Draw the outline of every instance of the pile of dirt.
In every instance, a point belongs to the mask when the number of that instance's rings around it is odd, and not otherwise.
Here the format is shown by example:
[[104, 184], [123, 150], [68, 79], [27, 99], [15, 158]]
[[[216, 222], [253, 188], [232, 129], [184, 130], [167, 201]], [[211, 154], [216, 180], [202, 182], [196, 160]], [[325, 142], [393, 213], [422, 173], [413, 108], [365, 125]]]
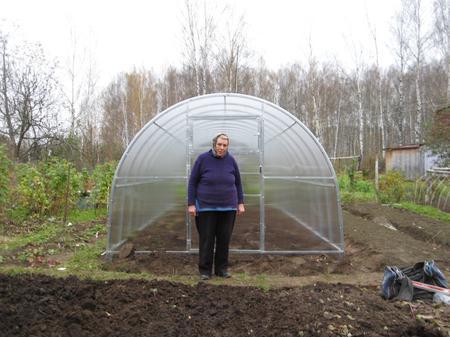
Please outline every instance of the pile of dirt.
[[43, 276], [0, 276], [0, 336], [100, 336], [292, 336], [406, 336], [441, 337], [446, 336], [445, 328], [434, 325], [436, 317], [445, 322], [450, 320], [450, 312], [444, 308], [435, 308], [426, 304], [413, 305], [403, 302], [393, 302], [382, 300], [375, 287], [356, 287], [351, 285], [318, 283], [300, 288], [288, 288], [265, 291], [255, 288], [210, 285], [202, 282], [192, 286], [162, 281], [129, 280], [125, 281], [83, 281], [73, 277], [60, 279]]

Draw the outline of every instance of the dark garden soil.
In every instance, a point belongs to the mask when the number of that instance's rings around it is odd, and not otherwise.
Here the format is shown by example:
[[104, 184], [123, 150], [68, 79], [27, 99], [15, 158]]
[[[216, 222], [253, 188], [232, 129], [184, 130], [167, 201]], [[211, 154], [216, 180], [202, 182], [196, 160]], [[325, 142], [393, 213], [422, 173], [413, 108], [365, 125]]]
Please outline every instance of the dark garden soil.
[[[433, 220], [406, 211], [373, 204], [359, 204], [344, 207], [345, 256], [330, 255], [296, 256], [232, 254], [230, 258], [230, 270], [234, 277], [228, 280], [197, 282], [196, 255], [155, 252], [151, 254], [132, 254], [134, 249], [162, 248], [169, 242], [175, 247], [184, 248], [185, 241], [177, 226], [183, 215], [175, 214], [160, 220], [161, 230], [165, 228], [166, 237], [156, 231], [142, 233], [131, 241], [132, 249], [103, 264], [103, 269], [131, 273], [148, 272], [155, 276], [155, 280], [120, 280], [100, 281], [80, 280], [75, 277], [59, 278], [37, 275], [0, 276], [0, 336], [268, 336], [450, 336], [450, 306], [424, 301], [407, 302], [383, 300], [378, 293], [385, 265], [408, 266], [420, 261], [433, 259], [450, 280], [450, 224]], [[236, 227], [232, 246], [246, 249], [255, 243], [255, 232], [250, 231], [253, 214], [245, 215], [248, 226]], [[301, 243], [282, 232], [277, 237], [274, 231], [271, 241], [272, 249], [291, 247]], [[243, 286], [245, 277], [263, 280], [260, 287]], [[166, 281], [178, 278], [190, 281], [191, 285]]]
[[194, 286], [164, 281], [119, 280], [98, 282], [92, 281], [81, 281], [74, 277], [59, 279], [42, 276], [0, 276], [0, 336], [71, 336], [75, 337], [92, 336], [275, 336], [419, 336], [427, 337], [446, 336], [446, 332], [433, 324], [438, 314], [440, 319], [450, 318], [445, 308], [437, 309], [431, 314], [424, 304], [411, 304], [404, 302], [387, 302], [380, 298], [375, 287], [359, 287], [351, 285], [319, 283], [299, 288], [276, 289], [265, 292], [257, 288], [220, 286], [200, 282]]

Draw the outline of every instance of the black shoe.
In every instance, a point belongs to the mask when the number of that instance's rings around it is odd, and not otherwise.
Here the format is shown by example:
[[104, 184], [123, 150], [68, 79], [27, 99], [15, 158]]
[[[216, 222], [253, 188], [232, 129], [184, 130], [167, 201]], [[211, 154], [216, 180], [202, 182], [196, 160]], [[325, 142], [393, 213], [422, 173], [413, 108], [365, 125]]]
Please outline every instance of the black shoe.
[[231, 278], [231, 274], [226, 271], [224, 271], [220, 272], [216, 273], [216, 274], [218, 277], [227, 278]]
[[201, 280], [205, 281], [210, 279], [212, 277], [208, 274], [201, 274], [200, 277]]

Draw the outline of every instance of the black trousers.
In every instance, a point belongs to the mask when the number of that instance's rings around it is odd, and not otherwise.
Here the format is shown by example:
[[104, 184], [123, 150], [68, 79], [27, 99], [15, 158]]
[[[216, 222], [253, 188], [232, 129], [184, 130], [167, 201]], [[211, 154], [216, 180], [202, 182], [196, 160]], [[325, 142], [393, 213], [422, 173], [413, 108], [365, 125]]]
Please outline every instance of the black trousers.
[[[206, 212], [199, 212], [195, 218], [196, 225], [199, 235], [199, 270], [201, 274], [212, 274], [213, 261], [215, 274], [227, 271], [228, 265], [229, 245], [236, 217], [236, 211], [208, 211]], [[215, 255], [214, 252], [214, 246], [215, 248]]]

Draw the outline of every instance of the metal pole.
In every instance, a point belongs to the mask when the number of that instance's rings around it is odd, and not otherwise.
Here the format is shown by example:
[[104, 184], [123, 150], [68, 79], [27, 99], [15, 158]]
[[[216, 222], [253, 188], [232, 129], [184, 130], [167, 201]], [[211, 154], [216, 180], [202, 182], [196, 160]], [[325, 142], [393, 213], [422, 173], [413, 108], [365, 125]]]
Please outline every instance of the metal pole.
[[[187, 193], [190, 175], [191, 167], [191, 156], [193, 152], [193, 123], [191, 119], [190, 121], [189, 114], [189, 105], [187, 105], [186, 110], [186, 127], [187, 125], [186, 132], [186, 192]], [[186, 195], [185, 215], [186, 229], [186, 249], [187, 251], [191, 250], [192, 246], [192, 227], [191, 218], [187, 209], [187, 200], [188, 196]]]
[[264, 115], [263, 117], [264, 111], [264, 104], [262, 104], [261, 111], [261, 115], [258, 121], [259, 130], [258, 131], [258, 136], [259, 158], [259, 172], [260, 194], [260, 199], [259, 203], [260, 213], [260, 251], [263, 252], [265, 251], [265, 200], [264, 177]]

